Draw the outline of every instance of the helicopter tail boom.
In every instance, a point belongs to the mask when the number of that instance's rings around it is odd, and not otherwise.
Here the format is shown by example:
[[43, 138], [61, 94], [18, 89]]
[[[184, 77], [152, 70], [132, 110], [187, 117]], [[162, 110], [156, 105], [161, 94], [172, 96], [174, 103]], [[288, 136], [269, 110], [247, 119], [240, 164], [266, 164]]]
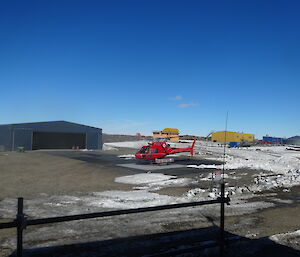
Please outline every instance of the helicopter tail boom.
[[195, 138], [191, 146], [190, 151], [191, 156], [194, 156], [194, 148], [196, 140]]

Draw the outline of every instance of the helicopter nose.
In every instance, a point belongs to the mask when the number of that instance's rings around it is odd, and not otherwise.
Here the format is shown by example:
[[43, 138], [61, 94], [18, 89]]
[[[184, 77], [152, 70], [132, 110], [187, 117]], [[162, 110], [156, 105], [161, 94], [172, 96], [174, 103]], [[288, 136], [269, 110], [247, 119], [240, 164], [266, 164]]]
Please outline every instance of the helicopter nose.
[[135, 156], [136, 158], [141, 159], [145, 156], [144, 155], [140, 153], [136, 153]]

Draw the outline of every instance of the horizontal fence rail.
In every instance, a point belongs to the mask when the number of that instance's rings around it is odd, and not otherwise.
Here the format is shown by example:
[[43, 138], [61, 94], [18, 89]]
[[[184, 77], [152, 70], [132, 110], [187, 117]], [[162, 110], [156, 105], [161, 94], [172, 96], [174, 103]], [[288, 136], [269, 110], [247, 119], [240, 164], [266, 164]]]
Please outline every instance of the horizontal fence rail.
[[[222, 202], [221, 198], [217, 198], [219, 199], [214, 200], [195, 202], [175, 204], [169, 205], [165, 205], [150, 207], [131, 209], [102, 212], [83, 214], [73, 215], [57, 217], [46, 218], [27, 220], [26, 222], [26, 226], [38, 225], [54, 223], [63, 222], [73, 221], [77, 220], [90, 219], [104, 217], [123, 215], [128, 214], [132, 214], [148, 212], [164, 210], [180, 208], [190, 207], [220, 203]], [[0, 223], [0, 229], [17, 227], [17, 222], [16, 220], [12, 222]], [[228, 198], [225, 198], [224, 203], [229, 203]]]
[[18, 198], [18, 210], [15, 221], [10, 222], [0, 223], [0, 229], [17, 228], [17, 257], [22, 257], [23, 247], [23, 230], [28, 226], [41, 225], [54, 223], [65, 222], [88, 219], [117, 216], [120, 215], [133, 214], [173, 209], [200, 206], [221, 203], [220, 238], [220, 256], [223, 256], [224, 248], [224, 207], [225, 203], [229, 205], [230, 198], [225, 196], [224, 188], [224, 184], [221, 184], [221, 197], [214, 200], [201, 201], [175, 204], [149, 207], [130, 209], [101, 212], [72, 215], [55, 217], [35, 219], [27, 219], [25, 214], [23, 212], [23, 198]]

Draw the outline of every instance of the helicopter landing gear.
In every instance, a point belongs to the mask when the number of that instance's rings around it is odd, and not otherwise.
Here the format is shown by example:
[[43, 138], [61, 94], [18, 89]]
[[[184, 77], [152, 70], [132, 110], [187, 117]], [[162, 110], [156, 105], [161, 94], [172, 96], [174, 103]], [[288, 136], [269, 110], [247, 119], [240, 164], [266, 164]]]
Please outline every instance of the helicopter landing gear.
[[173, 163], [174, 162], [174, 158], [164, 158], [160, 159], [155, 159], [154, 163], [159, 164], [163, 164], [168, 165], [166, 164]]

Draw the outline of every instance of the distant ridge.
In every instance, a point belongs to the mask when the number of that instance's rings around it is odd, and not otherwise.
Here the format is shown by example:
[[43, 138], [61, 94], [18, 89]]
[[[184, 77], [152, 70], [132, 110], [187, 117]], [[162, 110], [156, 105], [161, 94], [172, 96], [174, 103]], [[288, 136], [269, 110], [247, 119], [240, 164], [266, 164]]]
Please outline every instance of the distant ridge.
[[134, 141], [143, 140], [152, 140], [152, 137], [150, 136], [145, 137], [141, 136], [130, 135], [114, 134], [109, 134], [103, 133], [102, 135], [103, 143], [118, 142]]

